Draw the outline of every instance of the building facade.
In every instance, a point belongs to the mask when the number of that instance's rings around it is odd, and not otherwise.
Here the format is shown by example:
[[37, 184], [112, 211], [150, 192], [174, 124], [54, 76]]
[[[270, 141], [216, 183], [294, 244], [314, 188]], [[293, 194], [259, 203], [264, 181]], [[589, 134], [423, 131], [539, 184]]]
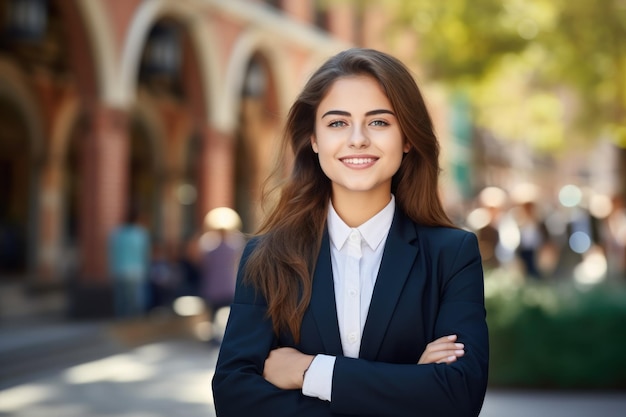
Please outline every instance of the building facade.
[[259, 185], [268, 172], [278, 141], [282, 120], [294, 96], [316, 66], [334, 52], [354, 44], [378, 46], [375, 30], [361, 31], [369, 17], [346, 2], [322, 2], [311, 0], [256, 1], [234, 0], [0, 0], [0, 162], [1, 212], [3, 251], [0, 283], [13, 282], [26, 289], [68, 288], [76, 316], [101, 315], [110, 303], [110, 284], [106, 248], [108, 236], [132, 208], [137, 210], [141, 221], [150, 231], [153, 239], [175, 247], [201, 230], [203, 216], [213, 207], [224, 206], [235, 208], [243, 217], [244, 231], [253, 232], [258, 219]]

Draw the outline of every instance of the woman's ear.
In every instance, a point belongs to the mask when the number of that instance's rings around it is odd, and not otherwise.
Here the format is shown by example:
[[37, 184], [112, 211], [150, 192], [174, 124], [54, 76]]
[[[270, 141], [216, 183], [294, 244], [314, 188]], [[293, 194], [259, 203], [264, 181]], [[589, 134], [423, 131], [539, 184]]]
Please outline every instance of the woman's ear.
[[403, 147], [403, 151], [405, 154], [409, 152], [411, 148], [411, 146], [410, 142], [406, 141], [405, 142]]
[[314, 152], [317, 153], [318, 153], [318, 149], [315, 136], [313, 135], [312, 134], [310, 139], [311, 143], [311, 146]]

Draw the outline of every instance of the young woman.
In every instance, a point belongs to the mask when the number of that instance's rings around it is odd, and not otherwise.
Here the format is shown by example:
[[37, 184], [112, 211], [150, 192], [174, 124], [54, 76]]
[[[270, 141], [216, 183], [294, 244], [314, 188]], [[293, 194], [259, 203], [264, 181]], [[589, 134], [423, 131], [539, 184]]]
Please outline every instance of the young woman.
[[423, 98], [409, 71], [396, 58], [370, 49], [349, 49], [331, 58], [311, 77], [289, 112], [284, 138], [294, 155], [293, 171], [283, 187], [276, 206], [244, 251], [239, 271], [237, 289], [212, 383], [217, 416], [475, 416], [479, 415], [487, 385], [488, 347], [481, 261], [475, 236], [454, 227], [444, 212], [437, 193], [439, 147]]

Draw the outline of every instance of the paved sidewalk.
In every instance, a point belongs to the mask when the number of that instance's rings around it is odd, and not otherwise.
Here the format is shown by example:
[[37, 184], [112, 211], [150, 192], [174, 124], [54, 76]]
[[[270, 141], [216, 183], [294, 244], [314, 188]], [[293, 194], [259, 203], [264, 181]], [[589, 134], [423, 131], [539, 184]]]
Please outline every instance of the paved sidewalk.
[[127, 417], [214, 417], [210, 384], [217, 352], [202, 342], [190, 340], [171, 340], [138, 347], [130, 351], [68, 368], [56, 374], [0, 391], [0, 416], [23, 417], [108, 417], [112, 416]]
[[576, 392], [513, 391], [489, 390], [486, 397], [480, 417], [622, 417], [626, 416], [626, 393]]
[[[215, 417], [210, 384], [218, 351], [199, 341], [188, 338], [184, 338], [149, 344], [101, 359], [74, 366], [47, 376], [0, 391], [0, 416], [7, 417], [174, 417]], [[489, 390], [481, 417], [562, 417], [621, 417], [626, 415], [626, 394], [590, 393], [564, 393], [503, 391]]]
[[156, 314], [148, 317], [129, 320], [73, 321], [57, 316], [27, 321], [17, 321], [0, 325], [0, 390], [64, 370], [70, 367], [131, 350], [138, 346], [174, 338], [192, 338], [193, 330], [203, 318], [202, 316], [180, 317], [170, 314]]

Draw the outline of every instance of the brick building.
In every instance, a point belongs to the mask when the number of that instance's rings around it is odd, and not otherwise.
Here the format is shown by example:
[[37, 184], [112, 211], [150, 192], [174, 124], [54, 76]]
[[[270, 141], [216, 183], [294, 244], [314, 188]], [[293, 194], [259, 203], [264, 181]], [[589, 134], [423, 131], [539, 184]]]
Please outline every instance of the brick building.
[[106, 258], [106, 241], [112, 229], [122, 222], [128, 209], [136, 206], [153, 239], [176, 246], [202, 228], [203, 215], [216, 206], [232, 206], [242, 215], [245, 231], [253, 231], [258, 219], [258, 186], [268, 171], [280, 132], [282, 118], [302, 84], [321, 61], [339, 50], [354, 44], [381, 48], [382, 19], [379, 10], [358, 11], [348, 2], [326, 2], [310, 0], [0, 0], [0, 186], [3, 195], [0, 217], [5, 242], [0, 284], [11, 282], [23, 289], [69, 289], [76, 315], [84, 316], [106, 311], [110, 286]]

